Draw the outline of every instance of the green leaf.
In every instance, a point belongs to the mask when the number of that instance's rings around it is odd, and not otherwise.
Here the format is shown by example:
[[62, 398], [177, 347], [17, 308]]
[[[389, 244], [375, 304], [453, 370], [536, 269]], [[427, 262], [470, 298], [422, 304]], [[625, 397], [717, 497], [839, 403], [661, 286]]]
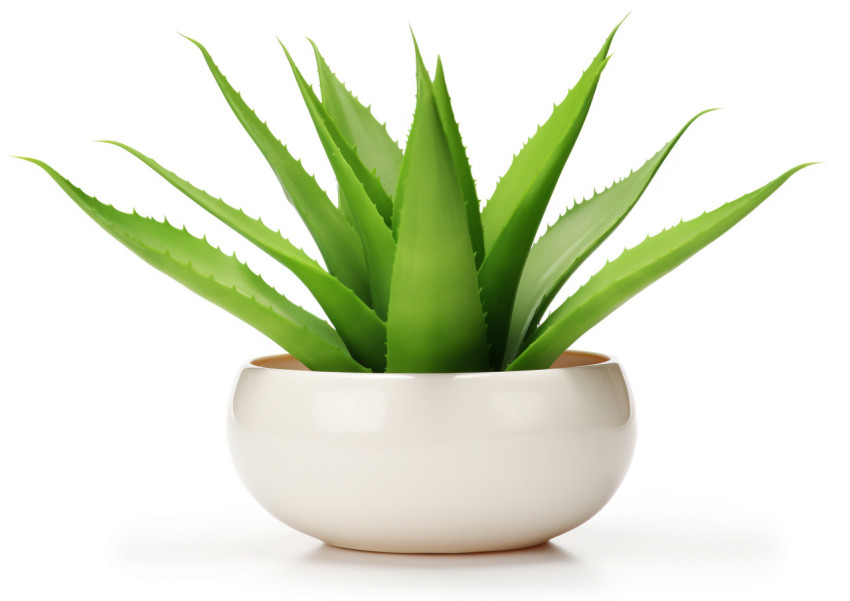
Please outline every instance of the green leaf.
[[311, 88], [304, 79], [285, 47], [281, 43], [320, 138], [357, 227], [365, 254], [371, 291], [372, 304], [380, 317], [386, 318], [390, 292], [389, 288], [395, 251], [395, 241], [389, 226], [379, 212], [352, 166], [352, 162], [360, 162], [340, 133]]
[[465, 203], [430, 81], [417, 49], [418, 94], [414, 118], [402, 165], [395, 205], [394, 224], [397, 234], [397, 249], [393, 274], [387, 327], [389, 372], [454, 372], [487, 370], [486, 328], [480, 302], [473, 251], [469, 237]]
[[280, 232], [269, 229], [260, 220], [249, 217], [241, 209], [236, 209], [187, 182], [142, 153], [122, 143], [103, 140], [129, 152], [144, 163], [192, 200], [243, 236], [293, 272], [311, 292], [336, 328], [346, 346], [357, 361], [379, 372], [385, 370], [386, 338], [386, 325], [353, 291], [323, 269], [303, 251], [281, 236]]
[[310, 40], [314, 50], [318, 69], [323, 105], [328, 113], [348, 142], [357, 148], [357, 154], [369, 171], [374, 171], [379, 179], [388, 197], [392, 197], [395, 193], [402, 159], [402, 152], [397, 144], [388, 134], [385, 126], [375, 119], [369, 108], [365, 107], [343, 84], [330, 69], [314, 42]]
[[310, 369], [322, 371], [368, 371], [351, 357], [337, 334], [326, 322], [288, 301], [233, 255], [229, 256], [183, 229], [178, 229], [165, 222], [122, 212], [87, 195], [45, 163], [32, 158], [18, 157], [35, 164], [45, 170], [77, 205], [110, 234], [144, 260], [203, 297], [218, 305], [254, 327], [290, 352]]
[[551, 365], [563, 350], [568, 347], [585, 332], [638, 292], [670, 271], [732, 227], [766, 199], [796, 172], [812, 163], [796, 166], [761, 188], [723, 206], [664, 231], [625, 251], [620, 257], [608, 263], [581, 288], [552, 313], [534, 334], [525, 350], [508, 366], [506, 370], [544, 369]]
[[186, 38], [199, 48], [227, 103], [266, 159], [281, 184], [285, 194], [296, 209], [316, 242], [330, 272], [344, 284], [354, 290], [365, 301], [369, 302], [369, 286], [364, 255], [357, 233], [341, 212], [331, 201], [312, 176], [306, 172], [300, 162], [294, 159], [287, 149], [271, 132], [267, 126], [242, 99], [240, 94], [232, 87], [213, 61], [206, 49], [198, 42], [190, 38]]
[[609, 36], [598, 54], [562, 103], [555, 107], [553, 114], [528, 142], [514, 160], [506, 175], [502, 178], [482, 214], [486, 255], [479, 271], [479, 277], [486, 314], [492, 366], [499, 368], [503, 363], [515, 296], [526, 259], [557, 181], [582, 127], [602, 72], [609, 58], [607, 54], [617, 27]]
[[703, 111], [690, 120], [674, 137], [640, 168], [627, 177], [568, 210], [551, 226], [531, 249], [520, 280], [514, 306], [504, 364], [513, 359], [532, 328], [537, 325], [548, 307], [565, 282], [583, 262], [609, 235], [622, 221], [635, 205], [672, 149], [691, 124], [702, 115], [710, 111]]
[[547, 122], [539, 128], [516, 156], [506, 174], [502, 177], [482, 213], [482, 219], [486, 249], [488, 253], [501, 237], [510, 224], [517, 219], [517, 213], [546, 204], [581, 129], [588, 111], [601, 74], [608, 60], [608, 51], [620, 24], [610, 34], [600, 50], [574, 87], [560, 104], [556, 106]]
[[[337, 159], [332, 158], [330, 153], [339, 154], [347, 165], [346, 171], [350, 170], [358, 180], [360, 185], [365, 191], [367, 196], [377, 209], [387, 227], [391, 226], [393, 205], [390, 196], [385, 190], [375, 171], [366, 166], [360, 157], [360, 153], [344, 135], [323, 104], [303, 77], [285, 46], [279, 41], [286, 55], [307, 106], [332, 165]], [[349, 202], [343, 185], [343, 203]]]
[[435, 98], [443, 128], [445, 133], [466, 206], [469, 234], [476, 260], [476, 267], [480, 267], [485, 255], [479, 201], [469, 162], [454, 114], [446, 83], [442, 62], [438, 56], [433, 88]]

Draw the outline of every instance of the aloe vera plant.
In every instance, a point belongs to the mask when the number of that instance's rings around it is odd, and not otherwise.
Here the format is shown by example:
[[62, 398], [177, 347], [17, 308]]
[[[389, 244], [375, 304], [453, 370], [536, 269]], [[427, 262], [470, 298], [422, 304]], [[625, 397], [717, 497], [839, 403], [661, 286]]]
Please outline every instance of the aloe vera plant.
[[647, 239], [609, 263], [546, 317], [555, 296], [575, 270], [628, 215], [684, 132], [707, 110], [693, 118], [645, 164], [618, 182], [567, 210], [534, 242], [553, 191], [582, 127], [609, 57], [615, 27], [572, 89], [516, 156], [482, 210], [448, 92], [442, 63], [439, 59], [432, 78], [415, 43], [417, 95], [412, 127], [403, 152], [385, 129], [332, 72], [314, 44], [321, 94], [307, 82], [285, 48], [284, 52], [337, 179], [339, 196], [336, 204], [248, 106], [217, 67], [206, 48], [194, 40], [227, 103], [263, 155], [318, 246], [324, 266], [261, 222], [184, 180], [154, 160], [125, 144], [108, 141], [132, 154], [191, 199], [293, 272], [314, 295], [330, 323], [293, 304], [237, 259], [169, 223], [119, 211], [84, 193], [43, 161], [25, 158], [43, 168], [93, 220], [148, 263], [255, 327], [315, 371], [452, 372], [546, 368], [581, 335], [640, 290], [661, 277], [737, 223], [806, 164], [794, 167], [756, 191]]

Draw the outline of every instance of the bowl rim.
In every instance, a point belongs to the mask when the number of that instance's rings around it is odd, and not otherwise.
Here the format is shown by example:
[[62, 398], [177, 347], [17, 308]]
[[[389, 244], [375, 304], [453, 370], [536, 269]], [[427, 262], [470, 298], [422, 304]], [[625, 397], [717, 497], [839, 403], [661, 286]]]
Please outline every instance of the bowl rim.
[[269, 373], [294, 374], [305, 375], [309, 373], [351, 378], [390, 379], [396, 378], [427, 377], [515, 377], [525, 374], [556, 372], [586, 368], [594, 368], [607, 365], [616, 365], [617, 361], [609, 355], [591, 351], [568, 350], [561, 353], [549, 368], [534, 370], [472, 372], [438, 372], [434, 373], [418, 372], [367, 373], [359, 372], [336, 372], [311, 370], [290, 354], [285, 353], [261, 356], [249, 361], [244, 367], [245, 370], [256, 370]]

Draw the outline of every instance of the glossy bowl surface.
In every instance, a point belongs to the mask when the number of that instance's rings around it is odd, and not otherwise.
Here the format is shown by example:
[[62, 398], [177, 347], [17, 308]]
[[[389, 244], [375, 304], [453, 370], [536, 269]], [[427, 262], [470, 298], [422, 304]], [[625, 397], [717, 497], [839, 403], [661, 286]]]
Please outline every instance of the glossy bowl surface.
[[630, 463], [635, 443], [634, 408], [624, 375], [616, 362], [596, 353], [567, 352], [549, 370], [444, 374], [368, 374], [312, 372], [286, 354], [256, 360], [242, 370], [234, 393], [228, 424], [230, 448], [240, 478], [259, 503], [285, 524], [334, 546], [373, 551], [411, 553], [445, 553], [508, 550], [540, 544], [579, 525], [599, 511], [618, 488]]

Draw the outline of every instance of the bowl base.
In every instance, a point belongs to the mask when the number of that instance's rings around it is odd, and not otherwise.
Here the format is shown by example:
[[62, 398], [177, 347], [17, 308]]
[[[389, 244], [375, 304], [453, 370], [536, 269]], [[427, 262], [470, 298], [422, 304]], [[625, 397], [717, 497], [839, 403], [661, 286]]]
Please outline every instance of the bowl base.
[[425, 547], [418, 547], [414, 544], [395, 547], [374, 546], [368, 545], [348, 545], [323, 541], [328, 546], [347, 551], [403, 555], [452, 555], [517, 551], [546, 545], [550, 540], [549, 538], [528, 543], [495, 545], [470, 546], [448, 545], [439, 547], [432, 545]]

